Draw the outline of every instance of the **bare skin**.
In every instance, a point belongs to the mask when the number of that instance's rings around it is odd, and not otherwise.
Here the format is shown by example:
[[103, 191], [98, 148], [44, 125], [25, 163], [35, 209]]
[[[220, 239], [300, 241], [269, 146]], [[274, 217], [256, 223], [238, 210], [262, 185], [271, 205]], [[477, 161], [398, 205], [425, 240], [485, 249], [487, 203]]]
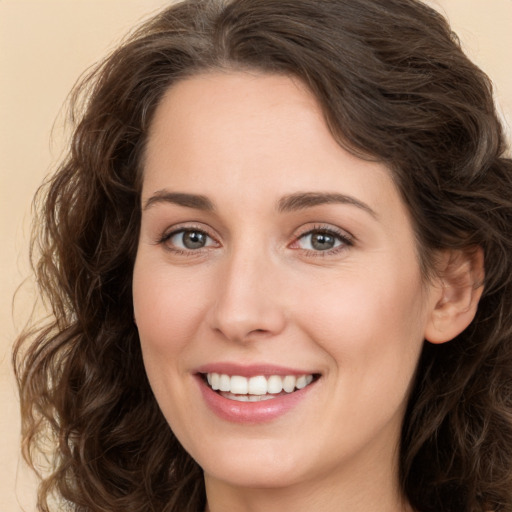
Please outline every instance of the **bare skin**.
[[[342, 149], [332, 138], [316, 102], [306, 88], [289, 77], [235, 72], [194, 76], [173, 86], [158, 107], [148, 142], [144, 173], [141, 232], [133, 280], [134, 309], [148, 377], [163, 413], [179, 440], [204, 470], [209, 512], [235, 511], [411, 512], [398, 486], [398, 450], [400, 431], [410, 386], [424, 339], [445, 342], [467, 325], [465, 317], [456, 321], [445, 311], [447, 287], [439, 283], [425, 284], [419, 268], [412, 223], [386, 166], [362, 160]], [[275, 418], [254, 422], [225, 419], [205, 403], [206, 385], [197, 368], [221, 362], [236, 365], [278, 365], [316, 376], [304, 398]]]

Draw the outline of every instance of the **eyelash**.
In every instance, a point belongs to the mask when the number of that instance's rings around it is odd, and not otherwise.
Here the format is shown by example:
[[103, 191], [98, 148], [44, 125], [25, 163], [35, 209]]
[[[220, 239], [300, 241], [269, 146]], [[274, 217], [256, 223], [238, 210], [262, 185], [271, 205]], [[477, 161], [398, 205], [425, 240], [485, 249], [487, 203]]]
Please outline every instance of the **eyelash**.
[[[320, 225], [316, 225], [311, 228], [301, 233], [295, 237], [292, 243], [287, 246], [296, 250], [301, 248], [295, 248], [291, 246], [298, 244], [300, 240], [308, 236], [316, 233], [331, 236], [341, 243], [338, 246], [324, 250], [301, 249], [307, 256], [322, 257], [336, 255], [346, 250], [354, 245], [354, 238], [343, 230], [336, 229], [331, 226]], [[218, 244], [218, 241], [212, 236], [202, 227], [188, 226], [184, 227], [178, 227], [169, 232], [164, 233], [155, 243], [166, 246], [166, 250], [178, 255], [193, 257], [198, 255], [209, 249], [208, 246], [195, 249], [183, 249], [167, 245], [167, 242], [175, 236], [181, 233], [189, 233], [194, 232], [202, 234], [211, 240]]]
[[321, 225], [316, 225], [301, 233], [294, 240], [291, 245], [297, 244], [302, 239], [313, 234], [322, 234], [331, 236], [341, 243], [340, 245], [331, 249], [323, 250], [319, 250], [303, 249], [303, 250], [307, 256], [322, 257], [334, 256], [346, 250], [354, 245], [354, 238], [346, 232], [331, 226]]
[[193, 232], [202, 234], [216, 243], [218, 243], [216, 239], [209, 234], [203, 227], [189, 226], [184, 227], [178, 227], [169, 232], [164, 233], [156, 242], [159, 245], [164, 245], [167, 250], [177, 255], [182, 256], [194, 257], [209, 249], [209, 247], [203, 247], [195, 250], [193, 249], [183, 249], [166, 245], [169, 240], [173, 237], [181, 233], [191, 233]]

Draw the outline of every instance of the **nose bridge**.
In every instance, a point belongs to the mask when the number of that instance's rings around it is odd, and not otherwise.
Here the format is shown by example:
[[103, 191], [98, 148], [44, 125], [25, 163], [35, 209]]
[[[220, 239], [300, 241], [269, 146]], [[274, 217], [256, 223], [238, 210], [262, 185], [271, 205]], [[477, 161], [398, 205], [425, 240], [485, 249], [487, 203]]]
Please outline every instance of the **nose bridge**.
[[223, 263], [217, 290], [215, 302], [212, 309], [212, 327], [223, 334], [226, 338], [238, 341], [245, 341], [257, 336], [265, 335], [269, 336], [277, 334], [284, 328], [285, 316], [282, 305], [278, 299], [279, 295], [275, 289], [277, 269], [275, 264], [264, 244], [252, 243], [241, 243], [232, 247]]

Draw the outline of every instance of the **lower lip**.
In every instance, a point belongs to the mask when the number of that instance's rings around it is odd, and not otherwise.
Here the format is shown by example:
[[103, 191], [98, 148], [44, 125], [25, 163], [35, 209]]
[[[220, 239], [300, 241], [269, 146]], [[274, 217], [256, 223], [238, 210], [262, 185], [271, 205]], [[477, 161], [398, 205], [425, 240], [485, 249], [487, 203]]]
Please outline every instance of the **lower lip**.
[[211, 389], [199, 375], [197, 378], [202, 395], [207, 405], [216, 415], [225, 420], [237, 423], [261, 423], [270, 421], [286, 413], [291, 409], [298, 405], [308, 394], [318, 381], [314, 381], [306, 387], [291, 393], [285, 395], [281, 395], [275, 398], [256, 402], [244, 402], [227, 399]]

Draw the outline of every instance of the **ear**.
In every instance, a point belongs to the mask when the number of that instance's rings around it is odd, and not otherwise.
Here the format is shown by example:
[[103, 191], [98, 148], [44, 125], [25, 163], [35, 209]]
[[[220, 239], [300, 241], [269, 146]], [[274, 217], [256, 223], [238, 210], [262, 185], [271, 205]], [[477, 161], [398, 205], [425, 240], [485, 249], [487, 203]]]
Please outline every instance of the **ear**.
[[479, 247], [466, 249], [443, 251], [440, 255], [437, 267], [438, 283], [432, 287], [432, 305], [425, 331], [425, 339], [432, 343], [438, 344], [446, 342], [454, 338], [464, 330], [471, 322], [476, 314], [478, 303], [483, 292], [484, 270], [484, 257], [483, 250]]

